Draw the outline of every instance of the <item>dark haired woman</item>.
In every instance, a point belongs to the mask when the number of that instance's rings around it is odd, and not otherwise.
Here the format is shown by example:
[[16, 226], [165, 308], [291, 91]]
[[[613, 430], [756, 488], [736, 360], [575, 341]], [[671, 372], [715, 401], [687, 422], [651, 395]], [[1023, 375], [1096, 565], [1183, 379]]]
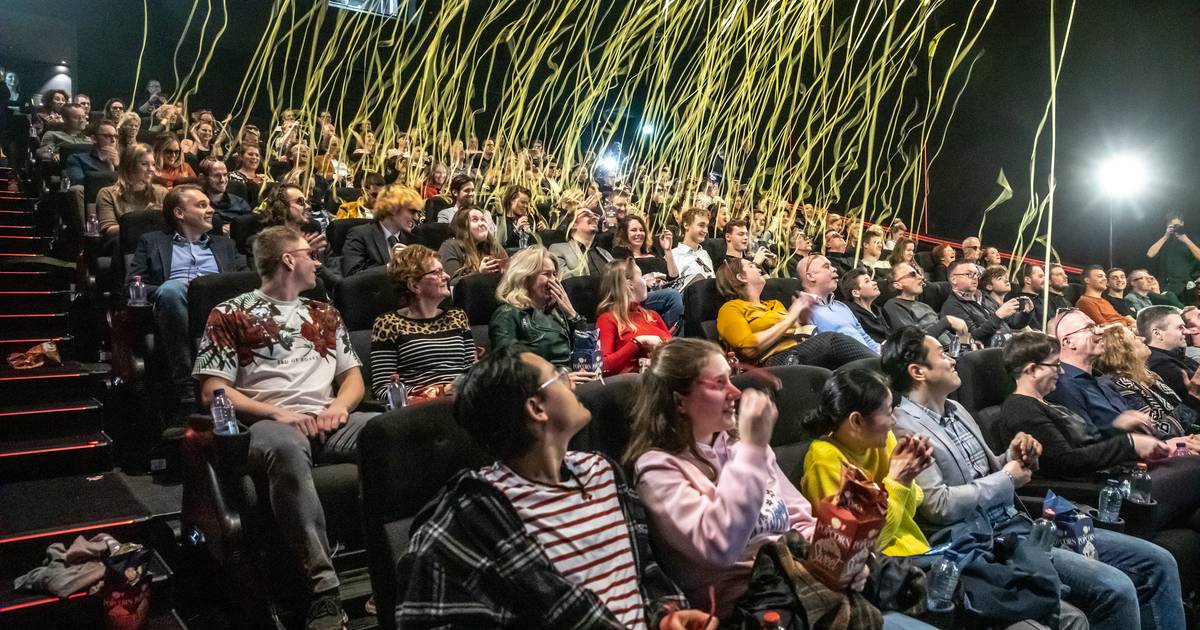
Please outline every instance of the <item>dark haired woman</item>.
[[472, 208], [456, 214], [451, 224], [454, 237], [443, 242], [439, 250], [439, 255], [453, 284], [466, 275], [477, 273], [490, 273], [502, 271], [507, 263], [508, 256], [504, 249], [489, 232], [484, 210]]
[[834, 374], [824, 387], [819, 408], [803, 422], [809, 434], [822, 436], [813, 441], [805, 459], [802, 491], [810, 502], [817, 503], [838, 493], [842, 485], [842, 465], [858, 467], [866, 477], [887, 489], [888, 505], [886, 521], [879, 535], [878, 548], [887, 555], [904, 556], [923, 554], [929, 550], [929, 543], [915, 521], [915, 514], [924, 496], [920, 486], [915, 483], [916, 476], [932, 463], [932, 450], [924, 437], [898, 440], [892, 432], [892, 393], [884, 378], [872, 371], [855, 369]]
[[726, 347], [736, 352], [740, 359], [757, 365], [774, 366], [805, 364], [835, 369], [848, 362], [876, 356], [869, 348], [850, 337], [840, 333], [828, 332], [808, 337], [811, 326], [806, 326], [812, 298], [802, 294], [795, 297], [788, 308], [777, 300], [765, 300], [761, 298], [766, 279], [761, 269], [750, 261], [735, 257], [728, 259], [717, 271], [717, 288], [728, 301], [719, 309], [716, 323], [719, 336]]

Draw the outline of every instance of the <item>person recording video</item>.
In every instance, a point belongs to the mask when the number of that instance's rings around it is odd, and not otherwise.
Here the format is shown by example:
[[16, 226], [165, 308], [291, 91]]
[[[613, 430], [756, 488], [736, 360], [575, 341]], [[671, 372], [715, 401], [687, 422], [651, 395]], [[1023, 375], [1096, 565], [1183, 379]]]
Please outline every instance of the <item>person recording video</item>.
[[1200, 260], [1200, 249], [1184, 231], [1185, 225], [1181, 212], [1171, 211], [1166, 216], [1167, 224], [1164, 234], [1148, 248], [1146, 257], [1159, 260], [1163, 291], [1177, 294], [1185, 304], [1193, 302], [1186, 294], [1189, 282], [1196, 278]]

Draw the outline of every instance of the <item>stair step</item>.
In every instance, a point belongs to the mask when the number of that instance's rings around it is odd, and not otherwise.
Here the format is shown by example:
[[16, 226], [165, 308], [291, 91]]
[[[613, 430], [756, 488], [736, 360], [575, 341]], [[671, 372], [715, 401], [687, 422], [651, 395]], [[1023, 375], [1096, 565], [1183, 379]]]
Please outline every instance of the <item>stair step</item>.
[[113, 442], [103, 431], [53, 438], [0, 442], [0, 478], [10, 481], [26, 480], [66, 474], [76, 475], [91, 474], [112, 470], [113, 462]]
[[18, 222], [7, 222], [0, 219], [0, 236], [17, 236], [30, 235], [34, 234], [34, 226], [21, 224]]
[[84, 364], [68, 360], [63, 366], [47, 366], [26, 370], [14, 370], [6, 364], [0, 364], [0, 399], [7, 404], [26, 404], [66, 397], [79, 400], [100, 395], [104, 389], [101, 381], [111, 373], [111, 367], [106, 364]]
[[73, 289], [74, 284], [72, 275], [65, 273], [58, 273], [47, 271], [0, 270], [0, 291], [35, 291], [58, 290], [69, 290]]
[[0, 314], [33, 313], [55, 313], [69, 310], [74, 294], [70, 289], [42, 290], [23, 289], [25, 290], [0, 290]]
[[5, 334], [35, 337], [40, 336], [62, 336], [70, 333], [70, 318], [68, 312], [28, 313], [3, 313], [4, 308], [0, 306], [0, 329], [4, 330]]
[[43, 254], [47, 251], [51, 238], [47, 236], [22, 236], [0, 235], [0, 255], [8, 254], [13, 255], [25, 255], [30, 256]]
[[[30, 547], [40, 551], [53, 542], [69, 542], [77, 535], [90, 536], [103, 531], [122, 541], [137, 540], [133, 533], [152, 516], [142, 503], [133, 495], [117, 473], [110, 472], [96, 475], [80, 475], [0, 484], [0, 505], [6, 506], [0, 513], [0, 551], [6, 558], [19, 547]], [[12, 566], [1, 561], [0, 566]]]
[[32, 347], [45, 342], [55, 342], [64, 360], [74, 359], [73, 349], [74, 339], [72, 335], [43, 336], [41, 335], [27, 336], [12, 335], [0, 328], [0, 357], [5, 357], [10, 353], [27, 351]]
[[102, 427], [102, 405], [94, 399], [61, 400], [33, 404], [0, 406], [0, 443], [16, 440], [29, 440], [53, 438], [68, 435], [99, 431]]

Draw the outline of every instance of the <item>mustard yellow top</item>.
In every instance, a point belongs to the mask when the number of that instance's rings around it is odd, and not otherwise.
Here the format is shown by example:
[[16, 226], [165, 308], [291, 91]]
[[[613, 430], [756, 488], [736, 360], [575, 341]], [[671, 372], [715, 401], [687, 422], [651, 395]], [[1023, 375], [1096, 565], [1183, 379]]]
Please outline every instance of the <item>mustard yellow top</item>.
[[758, 353], [754, 339], [755, 334], [764, 331], [777, 324], [787, 316], [788, 309], [778, 300], [764, 300], [757, 304], [740, 299], [726, 301], [719, 310], [716, 323], [719, 336], [727, 348], [735, 352], [739, 358], [757, 364], [772, 355], [797, 345], [797, 341], [788, 337], [806, 332], [812, 329], [798, 323], [788, 330], [776, 345], [763, 354]]
[[914, 482], [903, 485], [887, 477], [890, 461], [890, 454], [896, 446], [896, 437], [889, 431], [886, 447], [869, 449], [861, 454], [852, 453], [833, 440], [829, 435], [814, 440], [806, 456], [800, 491], [815, 507], [822, 500], [837, 493], [841, 487], [841, 468], [843, 462], [854, 465], [864, 472], [868, 478], [884, 487], [888, 493], [888, 509], [885, 523], [880, 534], [878, 548], [885, 554], [891, 556], [906, 556], [922, 554], [930, 549], [927, 539], [915, 522], [914, 515], [923, 498], [923, 490]]

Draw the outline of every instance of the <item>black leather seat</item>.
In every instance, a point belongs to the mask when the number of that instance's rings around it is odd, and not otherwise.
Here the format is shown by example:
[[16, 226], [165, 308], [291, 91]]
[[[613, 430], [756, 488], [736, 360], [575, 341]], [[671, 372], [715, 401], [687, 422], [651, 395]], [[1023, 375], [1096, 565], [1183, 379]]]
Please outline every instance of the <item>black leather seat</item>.
[[802, 282], [798, 279], [789, 277], [787, 278], [767, 278], [761, 297], [762, 300], [778, 300], [786, 307], [790, 306], [796, 293], [803, 291]]
[[578, 277], [565, 279], [562, 283], [566, 293], [577, 313], [589, 322], [595, 322], [597, 318], [597, 311], [600, 298], [599, 294], [600, 276], [582, 276]]
[[238, 251], [243, 254], [248, 256], [252, 256], [251, 245], [251, 237], [261, 229], [260, 217], [252, 212], [251, 214], [241, 215], [235, 217], [228, 222], [230, 229], [229, 236], [233, 240]]
[[923, 272], [927, 274], [933, 271], [936, 266], [931, 251], [916, 251], [914, 257], [915, 257], [915, 261], [923, 271]]
[[441, 247], [442, 243], [452, 237], [452, 231], [449, 224], [436, 223], [438, 222], [428, 222], [417, 225], [414, 229], [413, 237], [415, 242], [430, 248], [436, 252]]
[[470, 323], [475, 344], [484, 348], [490, 347], [490, 339], [488, 333], [488, 326], [493, 313], [501, 305], [496, 296], [496, 291], [500, 278], [500, 273], [469, 274], [460, 279], [455, 286], [452, 293], [453, 304], [465, 312]]
[[[782, 367], [767, 368], [763, 371], [773, 375], [781, 381], [782, 387], [775, 391], [774, 396], [778, 409], [778, 419], [770, 442], [781, 469], [798, 488], [803, 472], [804, 459], [813, 438], [802, 426], [802, 420], [818, 406], [822, 389], [832, 374], [829, 370], [814, 366], [795, 365]], [[742, 389], [758, 386], [764, 389], [762, 376], [756, 371], [736, 376], [733, 380], [734, 385]]]
[[727, 241], [723, 238], [706, 238], [700, 247], [708, 253], [713, 263], [715, 269], [721, 266], [721, 261], [725, 258], [727, 250]]
[[372, 222], [372, 219], [362, 218], [353, 218], [349, 219], [342, 219], [331, 221], [328, 226], [325, 232], [329, 247], [329, 255], [337, 257], [341, 256], [342, 250], [344, 244], [349, 230], [360, 225]]
[[919, 301], [926, 303], [936, 312], [940, 312], [942, 306], [951, 294], [951, 289], [948, 282], [927, 282]]
[[363, 378], [367, 385], [368, 399], [372, 398], [370, 391], [370, 353], [372, 332], [375, 320], [382, 314], [399, 308], [399, 300], [394, 291], [385, 267], [375, 267], [345, 278], [334, 287], [334, 305], [338, 308], [351, 340], [351, 344], [362, 365]]
[[993, 451], [999, 453], [1003, 452], [1012, 436], [999, 435], [997, 431], [1000, 408], [1004, 401], [1015, 389], [1015, 384], [1005, 368], [1003, 361], [1003, 350], [999, 348], [990, 348], [965, 353], [957, 360], [957, 369], [962, 383], [955, 395], [956, 399], [976, 420]]
[[362, 507], [370, 573], [377, 606], [382, 613], [377, 620], [382, 629], [395, 629], [393, 616], [389, 614], [396, 606], [396, 568], [399, 558], [408, 547], [409, 531], [413, 518], [455, 474], [463, 470], [479, 468], [493, 461], [453, 419], [451, 399], [442, 399], [410, 406], [380, 415], [368, 422], [361, 432], [359, 442], [360, 456]]
[[709, 278], [693, 282], [683, 291], [685, 327], [688, 336], [702, 337], [719, 343], [719, 339], [716, 329], [716, 320], [720, 307], [727, 300], [718, 292], [715, 279]]
[[604, 454], [616, 461], [620, 462], [631, 436], [632, 410], [637, 395], [640, 374], [624, 374], [606, 378], [602, 385], [598, 380], [577, 386], [577, 396], [592, 413], [591, 422], [573, 438], [570, 447], [574, 450], [596, 451]]
[[538, 240], [543, 247], [549, 247], [554, 244], [566, 242], [566, 238], [564, 232], [560, 230], [550, 229], [543, 229], [537, 231], [536, 235]]

